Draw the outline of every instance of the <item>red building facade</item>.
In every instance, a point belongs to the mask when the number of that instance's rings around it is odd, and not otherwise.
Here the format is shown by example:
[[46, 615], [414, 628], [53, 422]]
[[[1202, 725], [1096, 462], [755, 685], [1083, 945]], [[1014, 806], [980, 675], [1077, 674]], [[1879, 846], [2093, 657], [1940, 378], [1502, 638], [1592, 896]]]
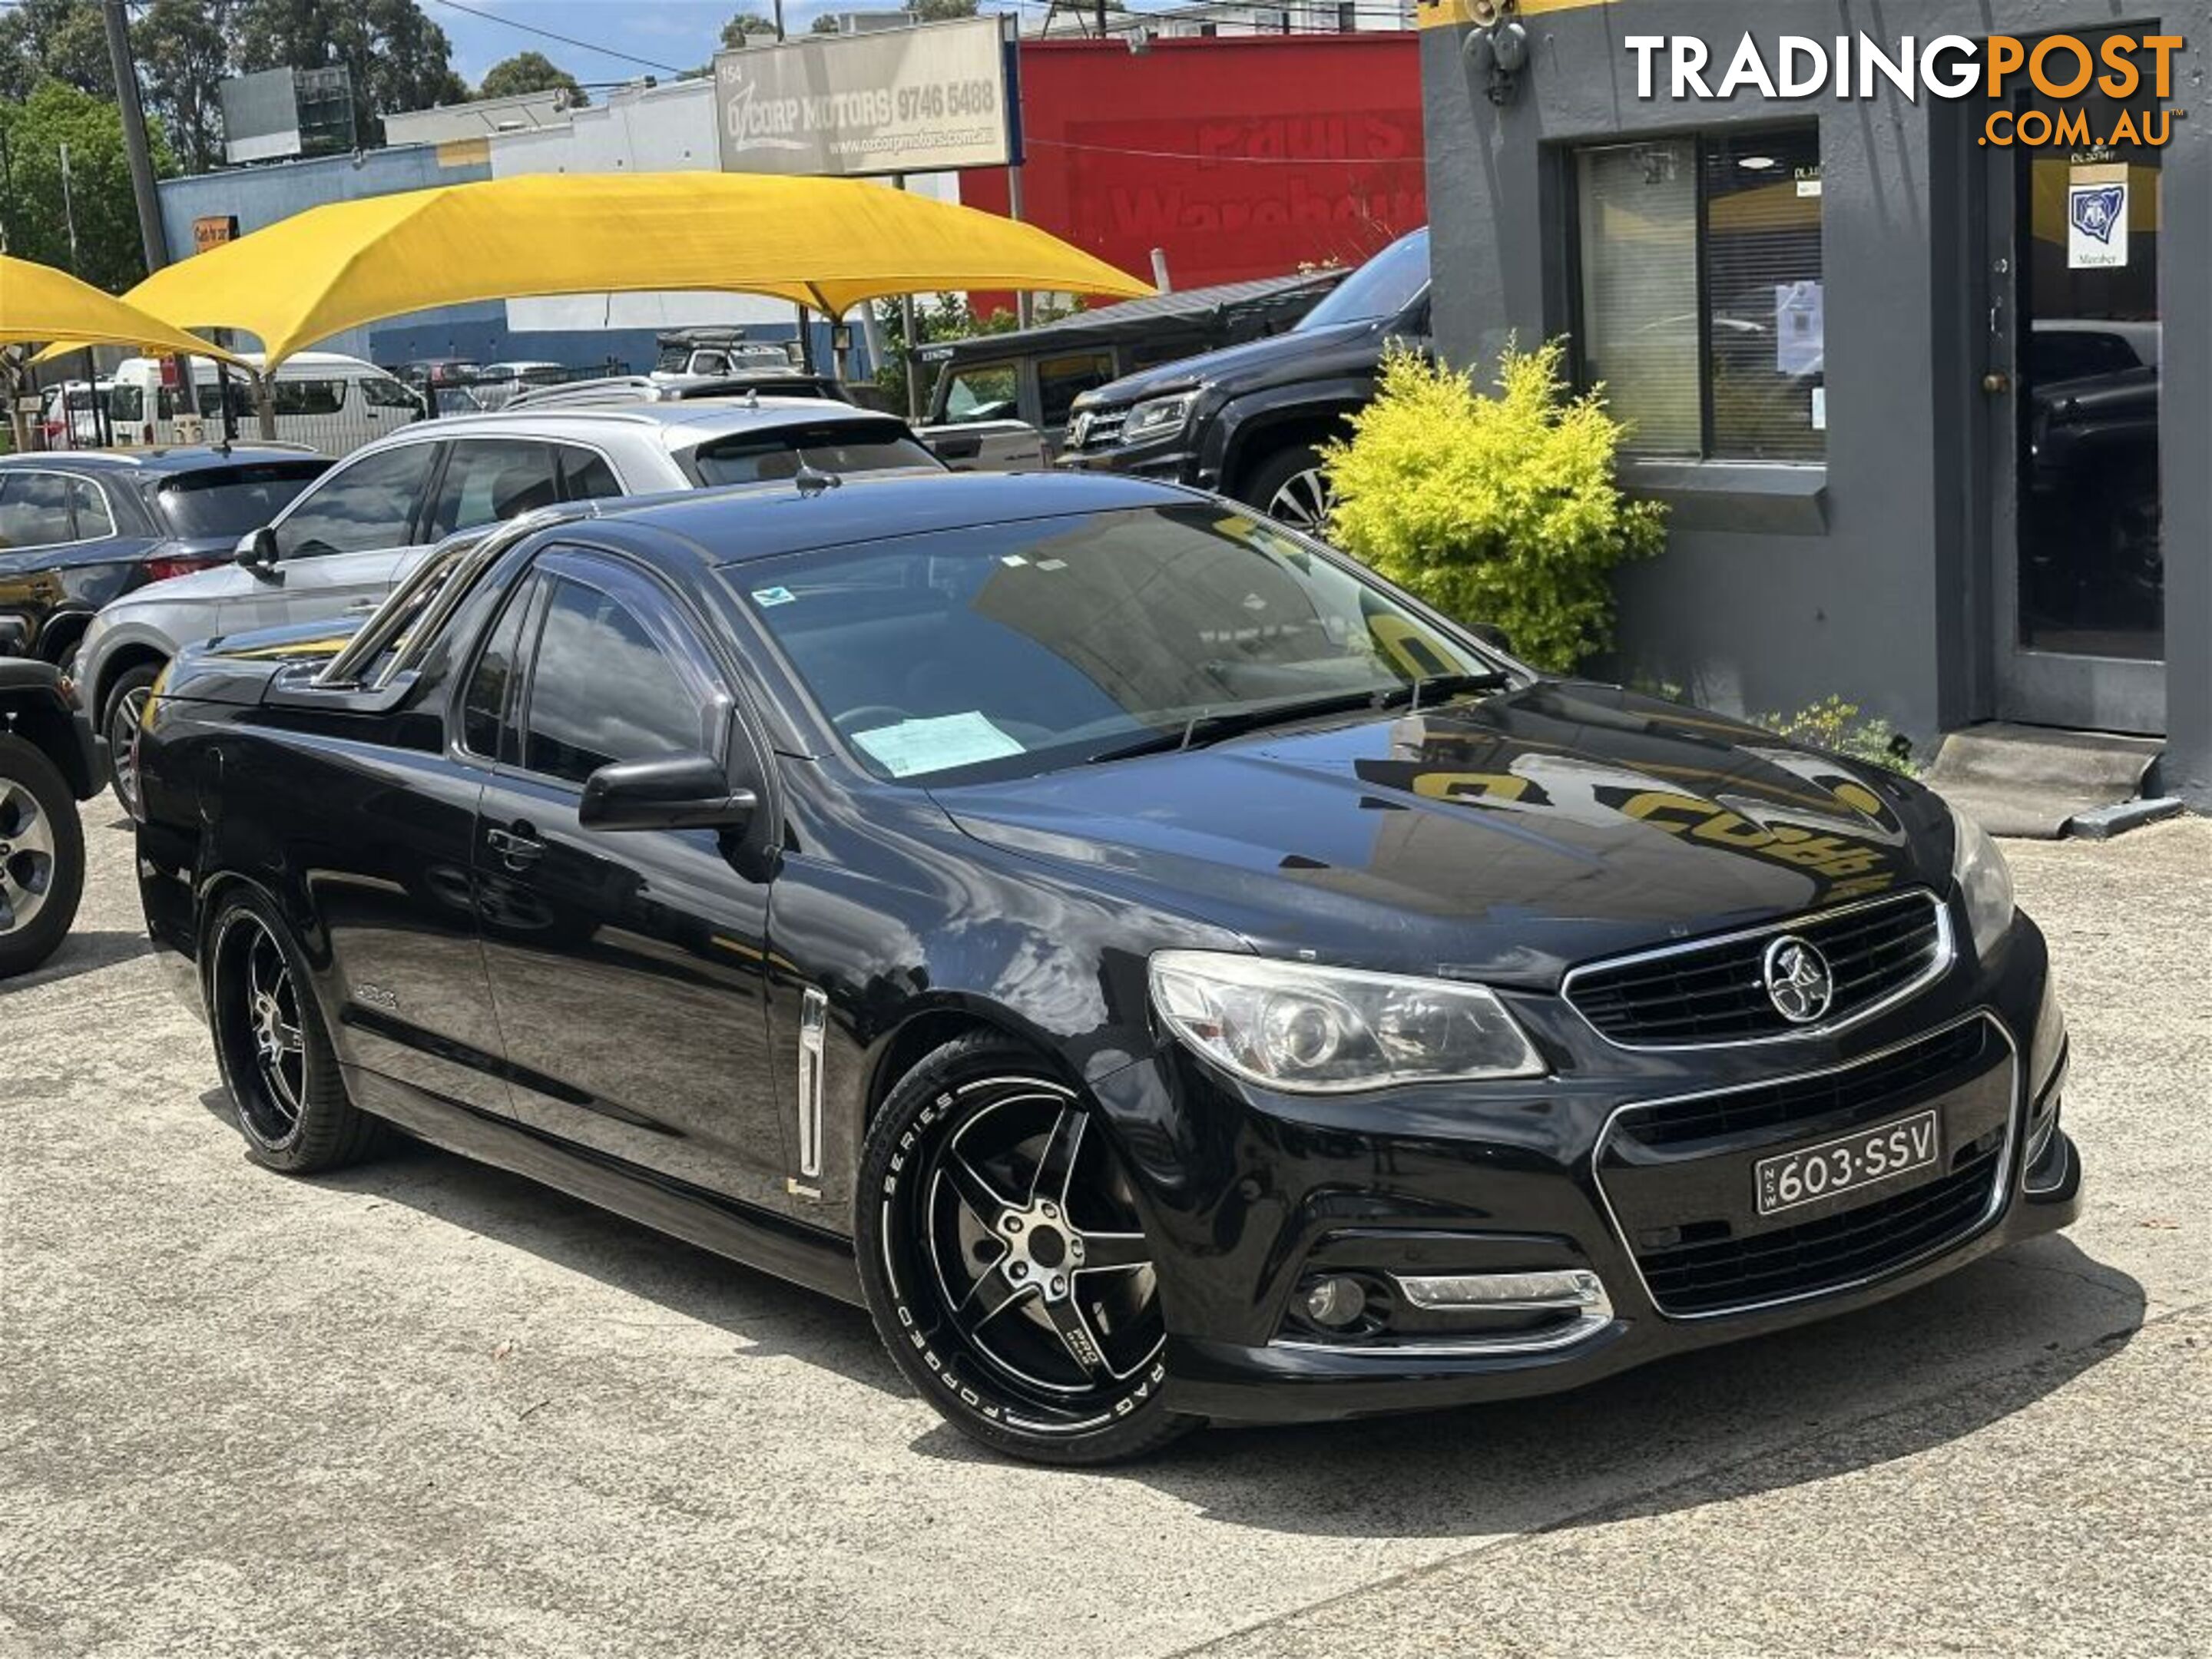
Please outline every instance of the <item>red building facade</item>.
[[[1163, 249], [1176, 289], [1282, 274], [1310, 263], [1355, 264], [1426, 219], [1418, 35], [1407, 32], [1159, 40], [1139, 54], [1120, 40], [1024, 41], [1019, 51], [1024, 146], [1024, 217], [1121, 269], [1149, 277], [1152, 249]], [[961, 200], [996, 213], [1008, 210], [1007, 179], [1002, 169], [963, 173]]]

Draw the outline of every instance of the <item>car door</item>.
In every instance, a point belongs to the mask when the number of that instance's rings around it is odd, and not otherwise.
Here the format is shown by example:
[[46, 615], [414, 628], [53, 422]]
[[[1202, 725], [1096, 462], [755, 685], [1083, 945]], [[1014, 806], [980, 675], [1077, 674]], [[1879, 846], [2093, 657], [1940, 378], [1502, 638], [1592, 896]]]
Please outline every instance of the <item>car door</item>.
[[562, 550], [541, 559], [523, 696], [483, 798], [474, 853], [481, 935], [519, 1116], [541, 1131], [743, 1201], [784, 1208], [785, 1147], [768, 1058], [764, 974], [769, 884], [726, 833], [712, 830], [601, 831], [579, 823], [583, 783], [601, 765], [685, 754], [711, 754], [757, 788], [761, 763], [738, 720], [726, 680], [684, 603], [639, 568], [606, 555]]
[[399, 578], [403, 556], [421, 540], [419, 526], [440, 444], [416, 440], [369, 452], [340, 464], [300, 495], [272, 526], [276, 560], [267, 568], [236, 570], [231, 589], [219, 604], [216, 633], [365, 613], [381, 601]]
[[80, 475], [39, 468], [0, 469], [0, 651], [12, 645], [27, 653], [59, 659], [65, 635], [48, 635], [60, 618], [67, 629], [81, 629], [83, 620], [129, 586], [141, 557], [153, 544], [138, 517], [118, 507], [98, 481]]

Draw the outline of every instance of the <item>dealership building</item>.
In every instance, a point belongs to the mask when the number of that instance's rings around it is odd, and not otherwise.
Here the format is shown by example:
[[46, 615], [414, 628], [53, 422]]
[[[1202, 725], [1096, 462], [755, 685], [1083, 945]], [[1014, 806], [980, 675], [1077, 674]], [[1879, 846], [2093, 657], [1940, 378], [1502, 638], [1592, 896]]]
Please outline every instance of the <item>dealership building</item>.
[[[1452, 362], [1486, 362], [1506, 343], [1566, 336], [1579, 380], [1603, 383], [1628, 435], [1625, 479], [1671, 508], [1666, 553], [1622, 572], [1617, 671], [1730, 710], [1785, 711], [1836, 694], [1921, 738], [1983, 723], [2155, 738], [2148, 788], [2212, 811], [2212, 20], [2201, 0], [2134, 13], [2105, 0], [1929, 0], [1887, 7], [1806, 0], [1423, 0], [1421, 46], [1437, 342]], [[1942, 38], [2076, 36], [2100, 76], [2063, 99], [2017, 74], [2001, 94], [1943, 97], [1863, 61], [1862, 29], [1885, 62], [1901, 58], [1907, 28], [1923, 51]], [[1851, 56], [1844, 95], [1832, 77], [1796, 97], [1781, 74], [1816, 71], [1796, 37]], [[1674, 83], [1674, 46], [1632, 46], [1650, 36], [1702, 40], [1708, 98]], [[2041, 147], [1990, 141], [2073, 112], [2087, 131]], [[2108, 41], [2124, 34], [2142, 84], [2103, 83]], [[2148, 35], [2183, 37], [2166, 54], [2169, 96], [2156, 96]], [[2045, 55], [2051, 82], [2071, 80], [2080, 56], [2063, 45]], [[1746, 36], [1765, 71], [1724, 81]], [[1936, 53], [1948, 77], [1965, 54], [1956, 44]]]

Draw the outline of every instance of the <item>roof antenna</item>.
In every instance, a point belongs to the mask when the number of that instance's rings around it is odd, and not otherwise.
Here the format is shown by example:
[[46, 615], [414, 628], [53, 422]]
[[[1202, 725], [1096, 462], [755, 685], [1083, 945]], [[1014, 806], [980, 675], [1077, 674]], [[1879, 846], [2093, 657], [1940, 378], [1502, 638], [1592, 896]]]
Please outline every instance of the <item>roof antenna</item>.
[[793, 477], [793, 483], [802, 495], [813, 497], [827, 490], [841, 487], [842, 481], [841, 475], [820, 470], [803, 461]]
[[757, 388], [749, 386], [745, 392], [742, 406], [750, 410], [757, 410], [760, 406]]

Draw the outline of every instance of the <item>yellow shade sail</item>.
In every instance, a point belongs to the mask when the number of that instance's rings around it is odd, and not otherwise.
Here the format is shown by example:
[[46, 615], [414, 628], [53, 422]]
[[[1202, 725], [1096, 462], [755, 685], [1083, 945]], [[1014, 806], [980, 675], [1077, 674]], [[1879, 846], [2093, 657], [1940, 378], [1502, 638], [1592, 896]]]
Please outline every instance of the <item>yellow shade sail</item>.
[[777, 296], [836, 316], [860, 302], [889, 295], [957, 289], [1050, 290], [1133, 298], [1152, 288], [1033, 226], [860, 181], [701, 172], [526, 175], [331, 204], [301, 213], [163, 270], [131, 291], [131, 301], [180, 325], [230, 327], [259, 337], [267, 366], [343, 330], [422, 309], [511, 297], [661, 290], [719, 290]]
[[50, 266], [0, 254], [0, 346], [63, 341], [80, 344], [125, 344], [235, 361], [232, 356], [177, 326]]

